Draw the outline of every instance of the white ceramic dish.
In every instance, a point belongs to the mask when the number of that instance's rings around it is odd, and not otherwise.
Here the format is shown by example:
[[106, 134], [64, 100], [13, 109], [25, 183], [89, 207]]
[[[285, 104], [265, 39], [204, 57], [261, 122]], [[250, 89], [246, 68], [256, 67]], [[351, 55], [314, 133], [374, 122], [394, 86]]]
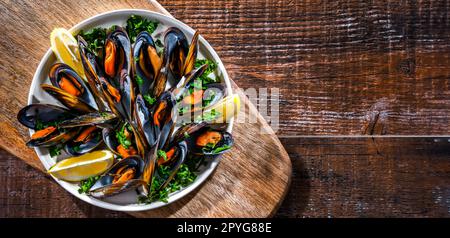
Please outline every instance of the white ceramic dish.
[[[73, 195], [84, 201], [93, 205], [107, 209], [119, 211], [141, 211], [154, 209], [163, 206], [167, 205], [181, 198], [191, 192], [203, 183], [211, 174], [219, 163], [218, 158], [209, 162], [206, 166], [202, 167], [196, 180], [189, 186], [171, 194], [168, 199], [168, 203], [156, 202], [149, 204], [138, 204], [136, 201], [136, 196], [133, 191], [102, 200], [96, 199], [83, 194], [78, 194], [78, 184], [70, 183], [54, 178], [61, 186]], [[72, 32], [77, 32], [81, 30], [88, 30], [97, 27], [108, 27], [114, 25], [125, 25], [128, 18], [132, 15], [137, 15], [160, 22], [158, 28], [153, 35], [155, 35], [164, 30], [165, 27], [172, 26], [176, 27], [182, 30], [190, 41], [194, 33], [193, 29], [181, 22], [172, 18], [152, 11], [132, 9], [124, 9], [103, 13], [90, 18], [81, 22], [69, 30]], [[41, 61], [34, 75], [28, 98], [28, 104], [35, 103], [47, 103], [61, 105], [50, 96], [45, 93], [40, 87], [41, 83], [49, 82], [48, 76], [49, 68], [56, 62], [56, 58], [50, 49], [48, 50]], [[225, 82], [228, 94], [232, 93], [231, 85], [226, 71], [220, 59], [217, 54], [206, 40], [200, 36], [199, 41], [199, 55], [213, 60], [218, 63], [217, 75]], [[49, 156], [47, 149], [41, 148], [34, 148], [44, 167], [48, 169], [62, 157], [54, 158]], [[233, 119], [232, 118], [227, 127], [229, 133], [232, 129]], [[30, 129], [30, 135], [34, 132]]]

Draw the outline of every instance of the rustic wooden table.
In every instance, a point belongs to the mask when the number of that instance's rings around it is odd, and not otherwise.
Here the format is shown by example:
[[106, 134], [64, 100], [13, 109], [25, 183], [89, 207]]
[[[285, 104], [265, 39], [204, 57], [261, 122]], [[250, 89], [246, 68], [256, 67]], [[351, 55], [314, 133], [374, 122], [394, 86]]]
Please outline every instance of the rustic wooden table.
[[[176, 17], [202, 32], [221, 57], [231, 77], [242, 88], [279, 88], [281, 94], [279, 136], [292, 159], [293, 175], [291, 188], [276, 217], [448, 217], [450, 213], [450, 144], [447, 138], [437, 136], [450, 135], [450, 37], [449, 2], [440, 0], [431, 2], [387, 1], [372, 3], [365, 1], [279, 1], [257, 0], [253, 1], [185, 0], [170, 1], [160, 0], [161, 4]], [[126, 215], [93, 207], [70, 195], [49, 178], [3, 151], [0, 154], [0, 217], [121, 217]], [[0, 11], [11, 11], [2, 5]], [[405, 137], [408, 135], [420, 135], [425, 137]], [[377, 137], [387, 134], [394, 137]]]

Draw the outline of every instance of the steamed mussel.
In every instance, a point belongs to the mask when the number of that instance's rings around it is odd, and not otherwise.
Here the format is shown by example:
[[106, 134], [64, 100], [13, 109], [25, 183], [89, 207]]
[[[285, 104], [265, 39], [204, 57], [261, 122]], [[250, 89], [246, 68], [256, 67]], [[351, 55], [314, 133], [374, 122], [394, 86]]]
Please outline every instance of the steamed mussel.
[[[109, 29], [96, 28], [102, 32], [93, 47], [92, 36], [82, 32], [77, 36], [78, 50], [85, 75], [81, 76], [67, 64], [60, 62], [53, 65], [49, 72], [50, 84], [42, 84], [41, 88], [65, 107], [38, 103], [26, 106], [18, 114], [18, 122], [35, 131], [27, 145], [62, 149], [69, 155], [75, 156], [86, 155], [97, 149], [107, 149], [114, 153], [114, 163], [100, 174], [81, 182], [84, 190], [89, 196], [100, 198], [108, 197], [128, 191], [136, 191], [145, 203], [161, 199], [161, 194], [167, 194], [187, 185], [195, 179], [195, 173], [189, 164], [195, 164], [198, 159], [215, 157], [229, 150], [233, 144], [232, 135], [224, 130], [220, 125], [213, 125], [219, 117], [230, 118], [226, 113], [215, 113], [213, 119], [210, 114], [230, 105], [221, 105], [228, 102], [225, 86], [214, 73], [216, 64], [206, 59], [198, 60], [198, 43], [199, 35], [196, 31], [190, 42], [187, 37], [180, 29], [173, 27], [166, 29], [161, 39], [154, 38], [155, 33], [140, 29], [133, 33], [133, 39], [129, 39], [130, 27], [113, 26]], [[190, 174], [181, 183], [178, 179], [183, 174]], [[202, 114], [208, 112], [208, 117]], [[191, 117], [190, 122], [185, 119]]]

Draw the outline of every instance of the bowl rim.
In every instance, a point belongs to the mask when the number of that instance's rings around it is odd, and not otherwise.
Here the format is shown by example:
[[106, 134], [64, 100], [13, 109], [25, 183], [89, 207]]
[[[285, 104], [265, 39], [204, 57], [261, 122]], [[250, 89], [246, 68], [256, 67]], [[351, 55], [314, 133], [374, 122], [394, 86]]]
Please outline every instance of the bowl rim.
[[[203, 172], [197, 175], [197, 179], [190, 185], [179, 191], [173, 193], [168, 199], [167, 203], [159, 201], [148, 204], [128, 204], [126, 205], [116, 204], [90, 197], [84, 194], [80, 194], [68, 183], [51, 176], [59, 185], [74, 196], [92, 205], [110, 210], [128, 212], [146, 211], [169, 205], [185, 196], [201, 186], [213, 173], [220, 161], [220, 158], [215, 158]], [[117, 16], [132, 15], [137, 15], [156, 20], [160, 18], [170, 23], [169, 26], [177, 26], [186, 34], [190, 37], [195, 33], [191, 27], [177, 19], [154, 11], [141, 9], [120, 9], [101, 13], [88, 18], [78, 23], [68, 30], [72, 33], [84, 29], [93, 22], [100, 21], [105, 18]], [[234, 93], [227, 72], [220, 58], [210, 44], [200, 35], [198, 41], [204, 47], [206, 52], [212, 56], [218, 66], [218, 70], [226, 85], [228, 95]], [[53, 53], [50, 47], [40, 61], [33, 77], [31, 85], [29, 89], [28, 101], [28, 105], [32, 103], [35, 89], [37, 84], [41, 82], [41, 74]], [[36, 153], [44, 167], [48, 170], [52, 166], [48, 162], [38, 150], [38, 148], [34, 148]], [[226, 131], [231, 134], [235, 117], [232, 117], [228, 123]], [[29, 129], [30, 137], [32, 134], [33, 130]]]

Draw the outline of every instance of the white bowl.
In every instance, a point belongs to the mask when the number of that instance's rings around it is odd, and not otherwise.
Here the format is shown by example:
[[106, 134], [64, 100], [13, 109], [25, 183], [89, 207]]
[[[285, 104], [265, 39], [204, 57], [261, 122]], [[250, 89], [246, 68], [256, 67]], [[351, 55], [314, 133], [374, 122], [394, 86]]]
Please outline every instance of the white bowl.
[[[119, 211], [139, 211], [150, 210], [170, 204], [191, 192], [203, 183], [211, 174], [219, 163], [219, 158], [216, 158], [203, 167], [199, 173], [197, 179], [189, 186], [171, 194], [168, 199], [168, 203], [158, 201], [150, 204], [138, 204], [133, 191], [102, 200], [93, 198], [86, 195], [78, 193], [78, 184], [70, 183], [54, 178], [56, 182], [73, 195], [84, 201], [93, 205], [107, 209]], [[173, 26], [182, 30], [190, 41], [195, 31], [185, 24], [173, 18], [154, 12], [146, 10], [124, 9], [103, 13], [90, 18], [81, 22], [70, 29], [71, 32], [77, 32], [81, 30], [88, 30], [97, 27], [108, 27], [112, 25], [125, 25], [127, 19], [132, 15], [139, 15], [145, 18], [158, 21], [160, 23], [157, 30], [153, 35], [160, 31], [165, 27]], [[50, 66], [56, 62], [56, 58], [50, 49], [49, 49], [41, 61], [34, 75], [29, 94], [28, 100], [28, 104], [42, 102], [60, 105], [58, 102], [48, 95], [40, 88], [40, 84], [45, 82], [49, 83], [48, 74]], [[220, 59], [209, 43], [203, 37], [199, 36], [199, 54], [207, 58], [215, 61], [218, 65], [217, 73], [221, 79], [225, 82], [228, 95], [232, 93], [231, 85], [226, 71]], [[49, 156], [47, 149], [42, 148], [35, 148], [37, 155], [44, 166], [47, 170], [56, 163], [57, 159]], [[231, 133], [233, 121], [232, 118], [227, 127], [227, 131]], [[34, 132], [30, 129], [30, 135]]]

